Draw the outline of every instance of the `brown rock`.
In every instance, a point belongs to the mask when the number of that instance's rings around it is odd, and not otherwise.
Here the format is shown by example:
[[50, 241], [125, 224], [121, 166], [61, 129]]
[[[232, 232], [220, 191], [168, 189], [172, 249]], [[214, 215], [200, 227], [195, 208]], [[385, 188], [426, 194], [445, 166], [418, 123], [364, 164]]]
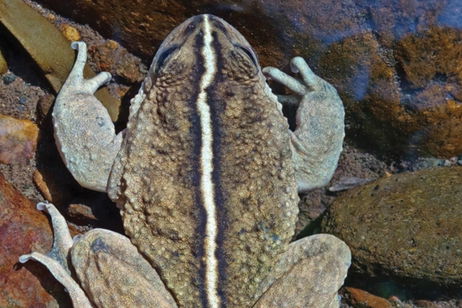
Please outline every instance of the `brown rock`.
[[37, 145], [38, 129], [34, 123], [28, 120], [20, 120], [4, 115], [0, 115], [0, 162], [6, 164], [10, 164], [15, 162], [24, 163], [28, 160], [33, 157]]
[[349, 301], [353, 307], [370, 308], [391, 308], [393, 307], [390, 302], [383, 298], [374, 295], [366, 291], [359, 289], [351, 287], [346, 287], [345, 290], [347, 294]]
[[[62, 307], [69, 307], [70, 303], [67, 299], [63, 289], [48, 272], [45, 268], [36, 263], [28, 263], [24, 266], [18, 265], [18, 258], [21, 254], [28, 253], [32, 250], [36, 251], [45, 252], [50, 248], [52, 235], [49, 223], [45, 215], [36, 210], [34, 205], [4, 180], [0, 174], [0, 307], [58, 307], [58, 301]], [[57, 299], [53, 298], [50, 293], [54, 295]]]
[[43, 175], [37, 170], [35, 170], [33, 174], [33, 179], [35, 184], [44, 198], [49, 201], [52, 201], [52, 197], [48, 187], [46, 183], [43, 178]]
[[69, 216], [75, 221], [82, 221], [86, 223], [87, 224], [89, 224], [89, 222], [93, 222], [93, 223], [98, 220], [97, 219], [94, 214], [91, 207], [87, 205], [83, 204], [75, 203], [73, 203], [69, 205], [68, 212]]

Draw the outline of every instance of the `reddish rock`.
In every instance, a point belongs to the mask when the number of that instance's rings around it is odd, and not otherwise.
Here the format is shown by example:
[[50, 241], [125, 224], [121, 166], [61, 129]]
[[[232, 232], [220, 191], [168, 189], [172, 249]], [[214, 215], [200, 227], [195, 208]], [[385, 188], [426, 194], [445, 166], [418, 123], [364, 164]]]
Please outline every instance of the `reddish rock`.
[[353, 307], [370, 308], [391, 308], [393, 307], [390, 302], [383, 298], [374, 295], [366, 291], [360, 289], [349, 287], [345, 288], [347, 298], [349, 302]]
[[103, 71], [113, 72], [117, 76], [121, 77], [129, 83], [140, 83], [144, 78], [144, 74], [140, 72], [142, 70], [146, 72], [147, 68], [142, 64], [140, 59], [135, 57], [131, 54], [123, 47], [113, 40], [108, 40], [100, 44], [93, 46], [89, 46], [89, 50], [93, 55], [94, 60], [97, 66]]
[[38, 127], [32, 122], [28, 120], [20, 120], [4, 115], [0, 115], [0, 162], [6, 164], [17, 162], [24, 163], [28, 160], [33, 157], [37, 145]]
[[[34, 204], [24, 197], [3, 179], [0, 174], [0, 307], [57, 307], [58, 303], [64, 307], [70, 307], [63, 289], [48, 272], [43, 266], [33, 262], [28, 262], [24, 267], [18, 263], [18, 258], [21, 254], [28, 253], [32, 250], [36, 251], [45, 252], [50, 248], [52, 235], [49, 223], [46, 216], [37, 211]], [[50, 294], [54, 294], [57, 299], [53, 298]]]

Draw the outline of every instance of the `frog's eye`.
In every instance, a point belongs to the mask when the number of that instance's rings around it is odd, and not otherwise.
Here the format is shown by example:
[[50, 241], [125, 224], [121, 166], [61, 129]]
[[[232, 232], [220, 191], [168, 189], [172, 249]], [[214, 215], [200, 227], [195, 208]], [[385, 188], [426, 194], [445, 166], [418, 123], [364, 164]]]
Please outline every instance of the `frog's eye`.
[[235, 43], [235, 47], [236, 47], [244, 52], [250, 59], [254, 64], [256, 66], [258, 66], [256, 57], [255, 56], [253, 52], [247, 48], [243, 46], [236, 44]]
[[161, 68], [166, 60], [172, 55], [174, 51], [178, 49], [178, 46], [176, 45], [174, 46], [172, 46], [164, 50], [159, 56], [157, 60], [156, 67], [156, 72]]

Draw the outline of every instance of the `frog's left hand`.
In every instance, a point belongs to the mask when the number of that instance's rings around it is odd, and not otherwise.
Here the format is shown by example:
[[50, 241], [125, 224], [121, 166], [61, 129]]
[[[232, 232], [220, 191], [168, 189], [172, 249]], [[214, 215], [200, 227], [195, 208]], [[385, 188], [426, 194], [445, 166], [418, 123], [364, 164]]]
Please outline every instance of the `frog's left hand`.
[[296, 129], [291, 133], [291, 146], [296, 178], [299, 192], [303, 192], [326, 185], [331, 178], [337, 166], [337, 162], [341, 152], [344, 135], [344, 109], [343, 104], [335, 88], [330, 84], [313, 73], [303, 58], [297, 56], [291, 60], [291, 69], [293, 73], [298, 73], [302, 79], [297, 79], [273, 67], [266, 67], [262, 70], [266, 76], [282, 84], [295, 93], [295, 95], [278, 95], [278, 101], [283, 104], [298, 105], [296, 117]]

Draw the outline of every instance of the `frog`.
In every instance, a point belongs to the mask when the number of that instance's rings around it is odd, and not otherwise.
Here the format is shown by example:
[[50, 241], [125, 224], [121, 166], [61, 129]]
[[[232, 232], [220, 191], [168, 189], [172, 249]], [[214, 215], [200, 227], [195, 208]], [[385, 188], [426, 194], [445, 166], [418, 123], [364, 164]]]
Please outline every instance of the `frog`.
[[[352, 259], [347, 244], [332, 235], [318, 234], [293, 241], [298, 212], [299, 194], [327, 184], [337, 165], [344, 137], [344, 109], [341, 99], [333, 86], [313, 72], [302, 57], [294, 57], [290, 63], [293, 76], [273, 67], [261, 68], [254, 50], [240, 32], [221, 18], [210, 14], [203, 14], [189, 18], [173, 30], [160, 45], [139, 91], [131, 101], [127, 127], [117, 134], [107, 110], [92, 94], [111, 79], [109, 72], [102, 72], [89, 80], [82, 77], [87, 55], [85, 42], [74, 42], [70, 45], [77, 51], [75, 63], [56, 100], [52, 114], [56, 145], [66, 166], [78, 183], [86, 188], [107, 193], [120, 210], [126, 236], [109, 230], [97, 228], [72, 238], [65, 219], [52, 203], [42, 202], [36, 206], [50, 215], [54, 233], [53, 245], [49, 253], [33, 252], [20, 256], [21, 263], [33, 260], [42, 263], [67, 290], [75, 307], [339, 307], [338, 293]], [[295, 129], [291, 130], [282, 110], [283, 104], [297, 107]], [[269, 79], [287, 87], [292, 94], [275, 96], [268, 84]]]

